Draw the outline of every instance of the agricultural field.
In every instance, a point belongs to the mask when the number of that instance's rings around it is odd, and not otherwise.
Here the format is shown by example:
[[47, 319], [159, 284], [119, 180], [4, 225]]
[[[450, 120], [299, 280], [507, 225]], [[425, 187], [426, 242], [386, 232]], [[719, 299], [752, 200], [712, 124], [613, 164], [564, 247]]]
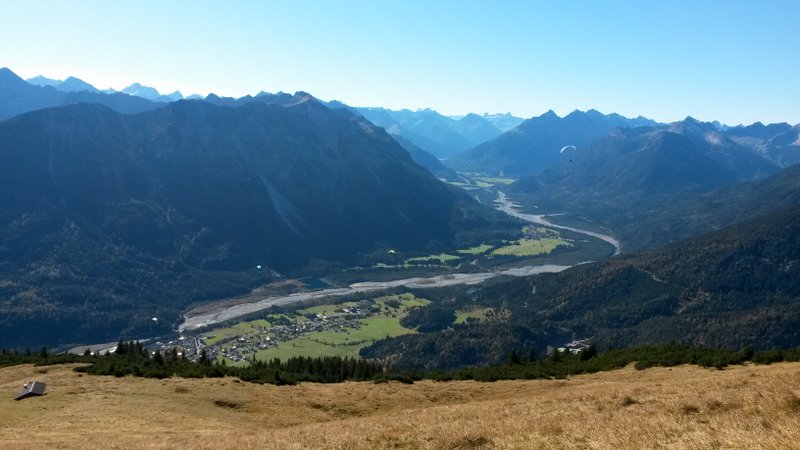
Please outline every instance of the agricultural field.
[[297, 310], [292, 314], [268, 315], [266, 319], [246, 321], [227, 327], [202, 333], [199, 337], [208, 355], [212, 358], [232, 364], [244, 364], [255, 355], [256, 359], [287, 358], [293, 356], [346, 356], [357, 357], [360, 349], [379, 339], [416, 332], [401, 325], [400, 321], [410, 310], [427, 305], [429, 301], [408, 293], [334, 304], [324, 304]]
[[203, 336], [207, 345], [212, 345], [224, 340], [250, 333], [257, 332], [259, 328], [268, 328], [272, 325], [268, 321], [261, 319], [257, 320], [242, 322], [229, 327], [217, 329], [212, 332], [204, 333]]
[[444, 253], [413, 257], [405, 259], [402, 263], [395, 264], [377, 263], [371, 268], [380, 269], [406, 269], [414, 267], [425, 267], [458, 268], [465, 263], [490, 260], [496, 256], [527, 257], [549, 254], [558, 247], [570, 247], [574, 245], [562, 238], [559, 232], [545, 227], [533, 227], [527, 226], [522, 229], [521, 238], [517, 240], [492, 243], [485, 242], [475, 246], [457, 250], [454, 254]]
[[548, 238], [544, 239], [534, 239], [524, 238], [519, 240], [510, 242], [509, 244], [495, 249], [490, 253], [494, 256], [514, 256], [518, 257], [533, 256], [547, 254], [551, 252], [560, 246], [572, 246], [572, 244], [561, 239]]

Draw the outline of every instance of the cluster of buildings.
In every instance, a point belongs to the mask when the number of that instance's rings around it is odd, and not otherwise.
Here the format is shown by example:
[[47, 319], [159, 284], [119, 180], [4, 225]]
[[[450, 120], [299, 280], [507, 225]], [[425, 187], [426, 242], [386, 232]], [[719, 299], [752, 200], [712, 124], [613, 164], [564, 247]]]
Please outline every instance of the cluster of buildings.
[[358, 319], [370, 316], [369, 310], [360, 305], [340, 308], [330, 315], [318, 314], [309, 314], [299, 317], [283, 320], [283, 324], [278, 324], [267, 327], [256, 325], [251, 332], [240, 335], [227, 337], [210, 344], [206, 343], [215, 337], [213, 335], [197, 336], [182, 336], [174, 340], [166, 342], [155, 342], [147, 347], [152, 353], [157, 349], [164, 353], [176, 347], [180, 356], [185, 355], [187, 359], [195, 361], [199, 360], [204, 349], [207, 357], [213, 361], [223, 357], [228, 360], [238, 362], [250, 359], [258, 351], [276, 347], [282, 342], [288, 341], [310, 333], [326, 331], [344, 332], [349, 329], [359, 328], [361, 324]]

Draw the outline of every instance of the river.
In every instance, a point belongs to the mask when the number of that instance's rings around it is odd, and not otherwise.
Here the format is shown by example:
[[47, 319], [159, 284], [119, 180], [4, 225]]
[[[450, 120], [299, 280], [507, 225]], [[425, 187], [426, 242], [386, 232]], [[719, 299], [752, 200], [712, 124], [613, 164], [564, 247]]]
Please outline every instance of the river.
[[553, 228], [565, 230], [594, 237], [613, 245], [615, 249], [614, 256], [619, 255], [621, 250], [620, 244], [618, 240], [611, 236], [588, 230], [555, 224], [544, 218], [548, 215], [542, 215], [528, 214], [518, 211], [519, 206], [508, 199], [508, 197], [502, 192], [498, 192], [498, 199], [494, 201], [497, 205], [497, 209], [511, 216], [530, 222], [539, 224]]
[[[512, 268], [494, 272], [445, 274], [431, 277], [416, 277], [385, 281], [367, 281], [354, 283], [346, 287], [332, 288], [267, 297], [257, 301], [227, 306], [222, 304], [216, 309], [209, 310], [209, 305], [205, 306], [202, 312], [190, 311], [184, 315], [184, 321], [179, 328], [179, 332], [188, 331], [241, 317], [279, 305], [284, 305], [312, 299], [359, 294], [399, 287], [420, 288], [432, 288], [456, 285], [475, 285], [500, 275], [517, 276], [527, 276], [536, 274], [560, 272], [573, 266], [559, 265], [537, 265]], [[526, 221], [590, 236], [606, 241], [614, 246], [616, 256], [620, 251], [619, 242], [612, 237], [591, 231], [554, 224], [546, 220], [544, 215], [525, 214], [518, 211], [519, 206], [510, 201], [504, 193], [498, 191], [497, 208], [509, 215]]]

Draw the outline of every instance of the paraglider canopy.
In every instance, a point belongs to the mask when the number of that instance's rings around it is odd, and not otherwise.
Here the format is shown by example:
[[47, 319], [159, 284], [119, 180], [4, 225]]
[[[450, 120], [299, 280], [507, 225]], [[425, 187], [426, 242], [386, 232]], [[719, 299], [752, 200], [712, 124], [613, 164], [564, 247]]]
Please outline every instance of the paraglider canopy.
[[[565, 150], [568, 154], [578, 149], [573, 145], [567, 145], [562, 148], [560, 152], [563, 155], [565, 152]], [[573, 162], [572, 158], [570, 156], [569, 161], [569, 162]]]
[[392, 256], [396, 254], [396, 251], [392, 249], [389, 249], [387, 253]]
[[261, 265], [257, 265], [256, 268], [257, 270], [261, 270], [262, 268], [262, 266]]

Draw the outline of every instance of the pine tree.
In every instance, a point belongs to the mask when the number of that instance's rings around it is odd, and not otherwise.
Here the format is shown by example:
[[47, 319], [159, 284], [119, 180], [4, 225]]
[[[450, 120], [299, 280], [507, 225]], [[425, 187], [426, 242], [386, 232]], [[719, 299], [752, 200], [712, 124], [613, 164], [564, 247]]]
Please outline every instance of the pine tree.
[[519, 355], [516, 350], [512, 350], [512, 351], [509, 356], [508, 359], [509, 364], [516, 365], [521, 363], [521, 359]]
[[154, 363], [158, 364], [159, 365], [163, 365], [164, 363], [164, 359], [159, 349], [156, 349], [155, 354], [154, 352], [153, 359]]

